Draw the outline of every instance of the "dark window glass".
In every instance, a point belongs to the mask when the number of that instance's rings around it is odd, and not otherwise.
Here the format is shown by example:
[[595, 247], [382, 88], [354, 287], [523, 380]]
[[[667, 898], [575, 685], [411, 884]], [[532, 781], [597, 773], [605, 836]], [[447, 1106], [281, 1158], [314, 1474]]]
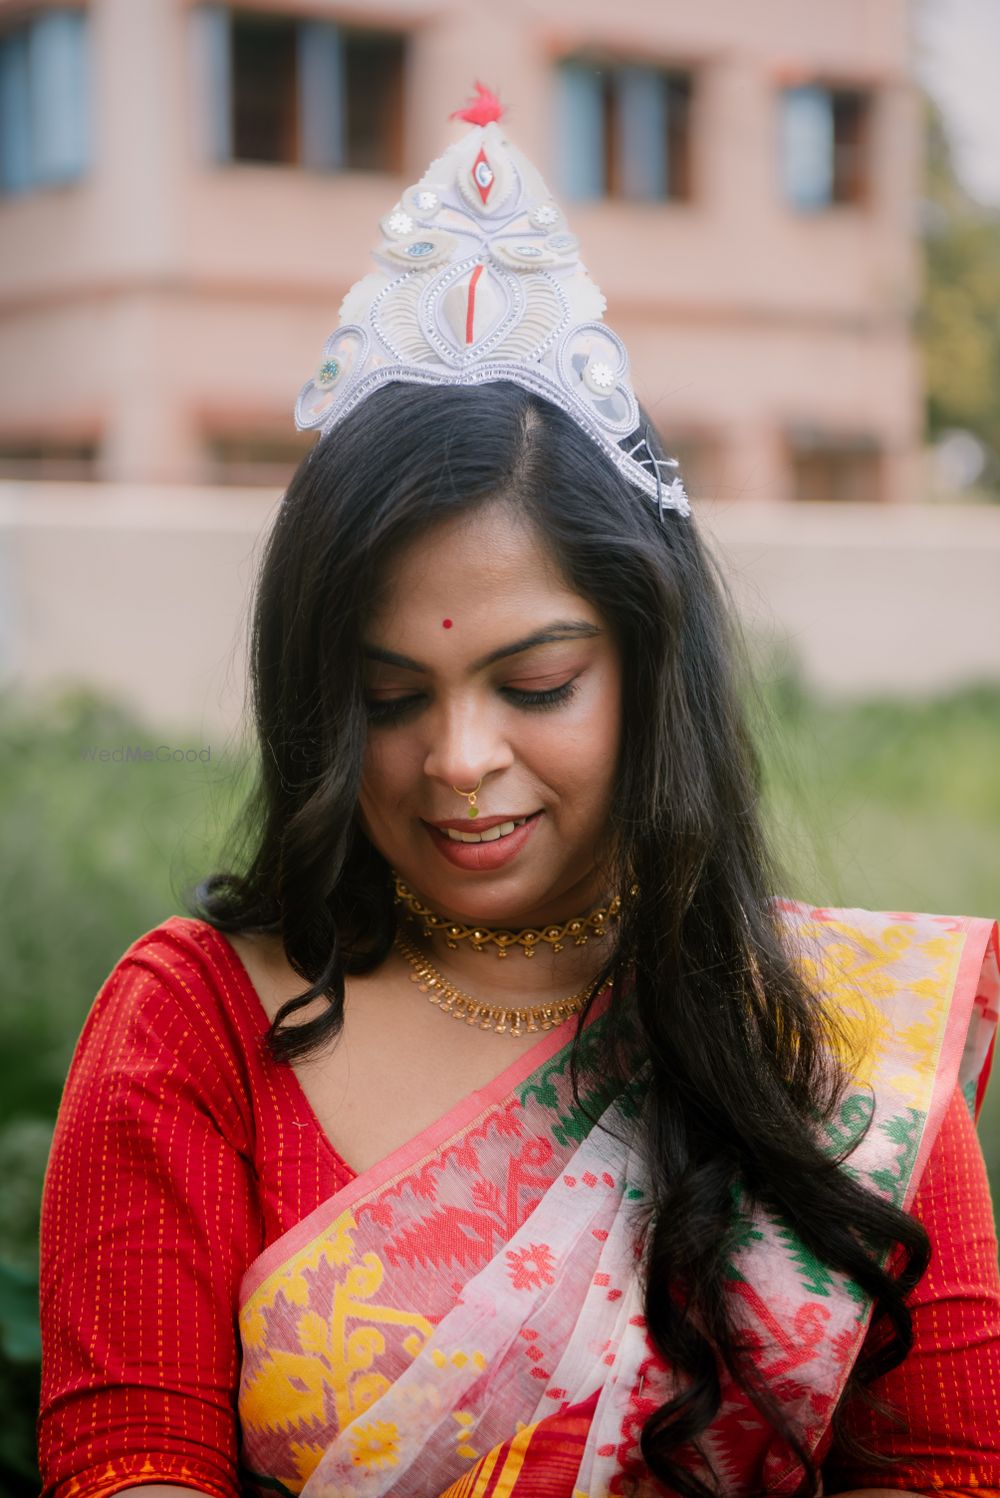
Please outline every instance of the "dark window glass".
[[690, 75], [672, 74], [666, 79], [668, 127], [667, 137], [669, 197], [678, 200], [688, 200], [692, 197], [691, 132], [693, 82]]
[[232, 57], [232, 158], [239, 161], [289, 163], [298, 162], [298, 81], [296, 27], [294, 22], [275, 18], [238, 15], [233, 18], [231, 37]]
[[859, 204], [867, 199], [869, 182], [871, 96], [857, 90], [835, 89], [815, 83], [784, 90], [781, 99], [780, 129], [782, 185], [786, 200], [796, 209], [806, 212], [825, 209], [834, 204]]
[[625, 62], [606, 63], [573, 58], [559, 66], [559, 144], [564, 192], [574, 199], [605, 197], [638, 201], [683, 201], [692, 197], [691, 136], [693, 78], [687, 73]]
[[65, 481], [93, 480], [96, 476], [97, 444], [94, 440], [68, 441], [44, 439], [36, 440], [26, 439], [22, 441], [10, 440], [0, 443], [0, 479], [19, 479]]
[[839, 91], [833, 93], [833, 201], [837, 203], [859, 203], [865, 200], [868, 192], [869, 124], [871, 109], [869, 97], [859, 92]]
[[827, 439], [818, 436], [792, 444], [793, 491], [795, 499], [805, 502], [869, 503], [882, 500], [884, 488], [882, 454], [875, 438]]
[[288, 435], [286, 431], [277, 428], [272, 432], [255, 433], [249, 432], [217, 433], [206, 438], [206, 451], [209, 467], [209, 482], [236, 485], [265, 485], [286, 486], [300, 462], [316, 440], [315, 432]]
[[348, 31], [344, 33], [345, 67], [345, 109], [344, 132], [345, 166], [361, 170], [400, 172], [403, 165], [403, 111], [404, 41], [401, 37]]
[[393, 34], [341, 27], [330, 21], [292, 19], [237, 11], [214, 11], [203, 31], [206, 71], [216, 98], [229, 96], [221, 124], [213, 121], [215, 159], [304, 165], [317, 170], [403, 171], [405, 38]]

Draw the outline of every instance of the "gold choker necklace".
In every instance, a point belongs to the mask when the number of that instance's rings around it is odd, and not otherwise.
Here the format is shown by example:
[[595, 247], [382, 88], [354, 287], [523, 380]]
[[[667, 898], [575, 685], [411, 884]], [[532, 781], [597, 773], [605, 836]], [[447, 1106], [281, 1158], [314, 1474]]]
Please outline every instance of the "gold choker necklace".
[[559, 1025], [583, 1008], [594, 988], [593, 979], [577, 993], [568, 998], [530, 1007], [516, 1007], [490, 1004], [477, 1000], [452, 984], [415, 948], [401, 932], [397, 932], [395, 944], [413, 970], [408, 976], [435, 1006], [469, 1025], [518, 1037], [523, 1034], [549, 1030]]
[[540, 944], [548, 944], [558, 954], [569, 941], [576, 946], [585, 946], [592, 936], [597, 940], [605, 938], [609, 924], [617, 920], [622, 900], [616, 895], [607, 906], [563, 923], [542, 928], [527, 928], [517, 931], [459, 924], [439, 915], [423, 904], [398, 875], [394, 875], [396, 904], [404, 904], [423, 924], [423, 934], [430, 938], [436, 929], [444, 931], [448, 949], [457, 950], [460, 941], [469, 940], [472, 949], [482, 952], [491, 944], [497, 945], [497, 958], [505, 958], [510, 947], [520, 946], [524, 956], [531, 958]]

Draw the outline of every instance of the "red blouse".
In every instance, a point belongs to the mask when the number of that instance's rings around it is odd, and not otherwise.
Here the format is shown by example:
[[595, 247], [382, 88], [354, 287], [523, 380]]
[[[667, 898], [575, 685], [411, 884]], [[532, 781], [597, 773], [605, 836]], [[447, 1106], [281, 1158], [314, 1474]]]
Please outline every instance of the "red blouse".
[[[272, 1062], [262, 1044], [270, 1022], [243, 966], [227, 940], [203, 922], [173, 916], [135, 942], [104, 983], [82, 1032], [64, 1091], [45, 1182], [41, 1238], [42, 1390], [38, 1429], [43, 1498], [104, 1498], [134, 1484], [164, 1482], [238, 1498], [236, 1392], [239, 1384], [238, 1289], [247, 1266], [269, 1245], [354, 1177], [325, 1136], [292, 1068]], [[907, 1412], [903, 1429], [869, 1413], [853, 1415], [853, 1429], [898, 1461], [890, 1474], [829, 1456], [826, 1489], [890, 1486], [940, 1492], [1000, 1490], [1000, 1285], [990, 1200], [981, 1153], [966, 1106], [956, 1093], [913, 1207], [935, 1244], [932, 1266], [911, 1299], [916, 1341], [910, 1357], [878, 1384], [881, 1395]]]

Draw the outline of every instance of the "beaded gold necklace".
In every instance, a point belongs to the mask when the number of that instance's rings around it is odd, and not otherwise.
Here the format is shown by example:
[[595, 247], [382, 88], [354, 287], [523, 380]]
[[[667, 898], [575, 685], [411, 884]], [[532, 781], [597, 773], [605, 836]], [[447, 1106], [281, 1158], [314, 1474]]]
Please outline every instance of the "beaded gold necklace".
[[413, 970], [408, 977], [442, 1012], [473, 1026], [518, 1037], [523, 1034], [549, 1030], [559, 1025], [583, 1008], [594, 988], [593, 979], [573, 996], [539, 1005], [525, 1007], [491, 1004], [478, 1000], [451, 984], [400, 930], [395, 936], [395, 944]]
[[506, 958], [509, 949], [519, 946], [525, 957], [531, 958], [539, 945], [547, 945], [555, 952], [561, 952], [569, 941], [576, 946], [585, 946], [592, 937], [596, 940], [604, 939], [610, 924], [617, 920], [622, 902], [619, 896], [613, 897], [607, 907], [597, 909], [584, 916], [576, 917], [559, 925], [551, 925], [544, 928], [527, 928], [517, 931], [459, 924], [441, 916], [422, 903], [400, 877], [394, 874], [396, 903], [405, 905], [423, 924], [423, 935], [431, 937], [436, 929], [444, 932], [449, 950], [457, 950], [459, 942], [467, 940], [474, 951], [484, 951], [492, 944], [497, 946], [497, 958]]

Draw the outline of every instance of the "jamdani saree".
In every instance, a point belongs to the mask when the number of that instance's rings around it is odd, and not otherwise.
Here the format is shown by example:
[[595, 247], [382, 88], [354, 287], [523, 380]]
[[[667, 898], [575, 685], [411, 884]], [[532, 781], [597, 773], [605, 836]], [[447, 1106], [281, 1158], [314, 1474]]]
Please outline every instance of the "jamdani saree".
[[[595, 1083], [574, 1102], [565, 1032], [552, 1033], [483, 1090], [342, 1190], [259, 1255], [241, 1285], [241, 1480], [246, 1492], [321, 1498], [440, 1498], [603, 1498], [604, 1494], [660, 1492], [639, 1455], [644, 1421], [680, 1387], [647, 1335], [636, 1241], [647, 1192], [646, 1168], [630, 1141], [642, 1086], [641, 1070], [622, 1096], [609, 1098]], [[844, 1167], [902, 1208], [910, 1203], [956, 1084], [977, 1114], [992, 1056], [1000, 989], [996, 926], [982, 920], [811, 908], [779, 903], [790, 947], [851, 1032], [863, 1059], [822, 1141], [836, 1155], [857, 1140]], [[734, 1316], [756, 1363], [814, 1454], [821, 1457], [835, 1406], [864, 1339], [872, 1307], [857, 1285], [815, 1260], [787, 1223], [755, 1206], [739, 1214], [726, 1280]], [[802, 1472], [791, 1454], [723, 1369], [723, 1402], [700, 1445], [729, 1492], [793, 1492]], [[599, 1016], [581, 1036], [581, 1076], [599, 1039]]]

